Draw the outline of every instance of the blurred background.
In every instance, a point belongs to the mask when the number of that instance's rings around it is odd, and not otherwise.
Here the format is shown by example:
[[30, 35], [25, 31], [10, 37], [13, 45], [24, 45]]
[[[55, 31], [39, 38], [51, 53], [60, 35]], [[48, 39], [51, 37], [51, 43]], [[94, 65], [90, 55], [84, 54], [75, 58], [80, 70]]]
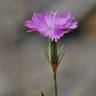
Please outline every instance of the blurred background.
[[53, 89], [52, 73], [51, 70], [50, 66], [43, 55], [42, 49], [46, 48], [48, 45], [48, 41], [46, 38], [42, 38], [40, 35], [33, 33], [28, 33], [26, 32], [26, 28], [24, 28], [24, 24], [25, 20], [30, 19], [33, 12], [51, 10], [66, 10], [71, 11], [72, 14], [76, 16], [78, 21], [79, 21], [79, 27], [75, 30], [65, 35], [63, 39], [58, 41], [59, 45], [58, 43], [59, 48], [63, 43], [65, 45], [65, 49], [66, 53], [59, 67], [58, 72], [58, 92], [59, 96], [96, 96], [96, 0], [0, 0], [0, 96], [40, 96], [40, 91], [44, 91], [44, 93], [48, 96], [54, 96]]

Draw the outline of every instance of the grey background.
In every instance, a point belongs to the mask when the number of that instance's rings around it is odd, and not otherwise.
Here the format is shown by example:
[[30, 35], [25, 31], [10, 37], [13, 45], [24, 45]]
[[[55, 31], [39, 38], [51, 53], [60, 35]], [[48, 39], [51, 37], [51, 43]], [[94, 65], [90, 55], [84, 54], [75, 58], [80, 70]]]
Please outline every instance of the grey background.
[[[25, 20], [30, 18], [33, 12], [38, 11], [42, 11], [52, 9], [63, 10], [67, 10], [71, 11], [74, 15], [76, 15], [78, 20], [82, 20], [87, 13], [90, 12], [95, 5], [96, 4], [96, 0], [43, 0], [0, 0], [0, 96], [40, 96], [40, 91], [42, 91], [43, 90], [46, 95], [47, 96], [53, 96], [53, 84], [50, 65], [47, 62], [43, 55], [42, 50], [43, 49], [48, 46], [48, 41], [40, 36], [36, 34], [26, 33], [26, 29], [24, 28], [24, 24]], [[69, 39], [68, 42], [67, 42], [63, 40], [60, 41], [60, 47], [64, 42], [65, 46], [65, 49], [66, 53], [59, 67], [58, 74], [58, 82], [59, 96], [79, 96], [79, 94], [81, 94], [80, 96], [96, 96], [96, 69], [95, 71], [96, 65], [96, 48], [95, 44], [91, 45], [91, 47], [90, 48], [91, 41], [90, 44], [87, 39], [76, 40], [78, 39]], [[85, 42], [89, 43], [86, 46], [83, 46], [87, 43]]]

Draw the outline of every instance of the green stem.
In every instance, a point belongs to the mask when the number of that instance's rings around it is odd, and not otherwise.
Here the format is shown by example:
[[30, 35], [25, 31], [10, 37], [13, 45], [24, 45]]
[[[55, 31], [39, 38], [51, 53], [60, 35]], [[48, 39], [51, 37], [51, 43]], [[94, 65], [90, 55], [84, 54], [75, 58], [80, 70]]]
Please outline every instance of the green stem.
[[55, 90], [54, 88], [55, 94], [55, 96], [57, 96], [57, 76], [55, 72], [53, 72], [54, 80], [54, 86]]
[[49, 43], [48, 50], [49, 52], [48, 53], [50, 63], [51, 61], [51, 42], [49, 38]]
[[57, 96], [57, 79], [56, 77], [57, 73], [56, 75], [57, 71], [58, 64], [57, 55], [57, 42], [49, 40], [49, 57], [52, 68], [53, 74], [54, 84], [54, 88], [55, 96]]

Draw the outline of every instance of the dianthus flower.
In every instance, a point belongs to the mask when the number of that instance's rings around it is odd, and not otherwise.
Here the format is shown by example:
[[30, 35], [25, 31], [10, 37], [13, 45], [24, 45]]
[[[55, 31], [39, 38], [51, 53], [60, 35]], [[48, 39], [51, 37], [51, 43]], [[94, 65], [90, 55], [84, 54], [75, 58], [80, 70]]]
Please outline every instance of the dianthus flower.
[[64, 36], [64, 34], [69, 32], [71, 30], [77, 28], [78, 24], [78, 22], [77, 22], [75, 17], [69, 12], [65, 13], [67, 12], [63, 13], [63, 12], [52, 11], [50, 12], [41, 12], [43, 13], [37, 12], [33, 14], [31, 19], [26, 21], [25, 23], [25, 27], [29, 28], [28, 29], [27, 33], [28, 32], [32, 32], [34, 31], [40, 33], [42, 36], [47, 37], [52, 41], [55, 40], [55, 42], [59, 39]]

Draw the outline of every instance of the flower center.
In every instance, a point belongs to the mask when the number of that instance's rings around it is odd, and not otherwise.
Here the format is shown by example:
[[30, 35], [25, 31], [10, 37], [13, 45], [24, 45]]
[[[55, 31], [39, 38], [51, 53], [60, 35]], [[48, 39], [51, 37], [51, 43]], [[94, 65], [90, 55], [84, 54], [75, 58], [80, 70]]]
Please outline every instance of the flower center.
[[54, 26], [55, 25], [52, 24], [48, 25], [48, 31], [51, 32], [53, 31], [54, 27]]
[[48, 28], [49, 31], [53, 30], [53, 29], [50, 25]]

